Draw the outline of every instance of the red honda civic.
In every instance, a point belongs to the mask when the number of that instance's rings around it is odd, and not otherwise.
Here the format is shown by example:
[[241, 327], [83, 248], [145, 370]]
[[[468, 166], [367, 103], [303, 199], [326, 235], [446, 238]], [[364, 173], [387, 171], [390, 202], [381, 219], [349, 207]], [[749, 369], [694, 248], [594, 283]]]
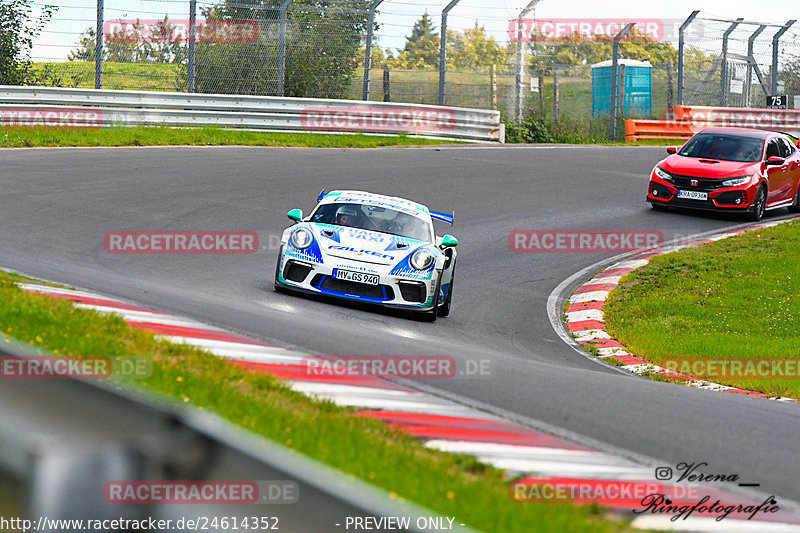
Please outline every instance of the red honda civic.
[[785, 134], [754, 129], [713, 127], [696, 134], [681, 147], [668, 147], [667, 151], [670, 155], [656, 165], [651, 173], [646, 201], [656, 210], [671, 207], [746, 213], [749, 219], [759, 221], [767, 210], [788, 207], [790, 212], [800, 212], [798, 188], [800, 179], [800, 141], [793, 141]]

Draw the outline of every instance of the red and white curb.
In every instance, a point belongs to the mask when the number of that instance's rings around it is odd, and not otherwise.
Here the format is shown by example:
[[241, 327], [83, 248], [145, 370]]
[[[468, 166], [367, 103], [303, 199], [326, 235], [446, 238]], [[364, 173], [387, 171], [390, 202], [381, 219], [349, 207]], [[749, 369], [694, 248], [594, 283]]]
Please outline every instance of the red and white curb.
[[619, 342], [611, 337], [605, 330], [605, 321], [603, 309], [609, 294], [618, 285], [621, 278], [633, 271], [649, 263], [652, 257], [673, 252], [686, 247], [721, 240], [748, 231], [772, 227], [797, 218], [792, 218], [733, 230], [705, 238], [701, 238], [678, 245], [666, 246], [655, 252], [645, 252], [614, 264], [599, 272], [594, 277], [577, 288], [568, 299], [568, 306], [564, 316], [567, 329], [579, 344], [593, 346], [597, 349], [598, 357], [608, 361], [612, 360], [622, 369], [639, 374], [650, 374], [675, 377], [693, 387], [704, 389], [765, 398], [790, 403], [797, 403], [795, 399], [782, 397], [771, 397], [766, 394], [706, 381], [690, 375], [680, 374], [674, 371], [651, 363], [631, 353]]
[[[251, 371], [268, 373], [288, 382], [292, 389], [312, 397], [327, 399], [338, 405], [358, 409], [353, 415], [380, 420], [423, 441], [427, 447], [447, 452], [472, 455], [481, 461], [507, 471], [510, 480], [517, 477], [524, 484], [555, 483], [594, 489], [592, 500], [623, 513], [642, 508], [639, 500], [631, 497], [598, 497], [597, 491], [605, 493], [610, 485], [624, 485], [629, 490], [656, 486], [668, 494], [674, 493], [678, 485], [656, 483], [653, 468], [519, 425], [463, 405], [372, 376], [356, 374], [325, 376], [307, 370], [304, 359], [312, 356], [265, 343], [193, 320], [160, 312], [88, 291], [59, 288], [35, 284], [19, 284], [26, 291], [72, 301], [77, 307], [118, 314], [132, 327], [151, 332], [166, 340], [198, 346]], [[637, 528], [690, 531], [800, 531], [800, 515], [782, 511], [778, 522], [773, 515], [751, 521], [733, 516], [721, 522], [693, 516], [685, 520], [670, 521], [670, 515], [639, 515], [631, 522]], [[705, 494], [711, 494], [725, 502], [757, 505], [762, 502], [733, 493], [690, 485]]]

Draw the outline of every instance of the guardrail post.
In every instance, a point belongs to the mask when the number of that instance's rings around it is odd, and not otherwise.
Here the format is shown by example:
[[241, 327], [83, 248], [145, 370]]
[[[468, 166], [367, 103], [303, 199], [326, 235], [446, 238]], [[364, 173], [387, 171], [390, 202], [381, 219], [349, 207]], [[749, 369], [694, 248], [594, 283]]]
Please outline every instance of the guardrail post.
[[276, 90], [278, 96], [284, 96], [285, 70], [286, 39], [287, 25], [287, 9], [292, 0], [284, 0], [280, 5], [280, 30], [279, 41], [278, 64], [277, 91]]
[[365, 50], [364, 73], [362, 92], [362, 100], [369, 100], [370, 86], [371, 57], [372, 53], [372, 45], [375, 9], [385, 0], [373, 0], [368, 9], [368, 20]]
[[720, 106], [724, 108], [727, 104], [728, 84], [727, 76], [728, 76], [727, 60], [728, 48], [728, 42], [729, 36], [744, 19], [741, 17], [735, 20], [723, 34], [722, 45], [720, 79]]
[[187, 92], [192, 94], [195, 90], [195, 51], [196, 29], [196, 0], [190, 0], [189, 24], [188, 63], [187, 86]]
[[771, 91], [772, 95], [777, 95], [778, 57], [778, 44], [781, 37], [797, 20], [793, 19], [787, 22], [774, 36], [772, 42], [772, 54]]
[[439, 68], [439, 89], [438, 104], [442, 106], [445, 105], [445, 89], [446, 83], [445, 79], [446, 75], [446, 55], [447, 33], [447, 16], [449, 12], [460, 0], [451, 0], [442, 11], [441, 16], [441, 30], [440, 45]]
[[678, 75], [677, 98], [678, 105], [683, 105], [684, 72], [684, 42], [685, 30], [700, 12], [699, 10], [694, 10], [679, 28], [678, 60]]
[[104, 19], [104, 0], [97, 0], [96, 27], [95, 60], [95, 89], [102, 89], [103, 45]]
[[612, 47], [612, 73], [610, 103], [610, 128], [609, 137], [612, 142], [616, 140], [617, 101], [618, 81], [618, 66], [619, 44], [620, 40], [628, 34], [636, 23], [629, 23], [614, 37]]

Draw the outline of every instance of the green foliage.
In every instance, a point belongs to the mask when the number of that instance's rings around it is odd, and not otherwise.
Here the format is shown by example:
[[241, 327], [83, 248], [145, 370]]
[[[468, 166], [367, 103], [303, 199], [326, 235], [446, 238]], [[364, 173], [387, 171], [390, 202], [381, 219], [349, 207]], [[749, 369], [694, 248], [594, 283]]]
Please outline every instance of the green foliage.
[[44, 5], [39, 16], [34, 16], [33, 9], [34, 4], [33, 0], [3, 0], [0, 4], [0, 84], [14, 85], [35, 84], [38, 79], [31, 71], [30, 51], [34, 40], [41, 32], [45, 25], [49, 22], [56, 7]]
[[[144, 27], [138, 19], [125, 30], [115, 30], [112, 34], [105, 37], [103, 45], [103, 61], [126, 63], [143, 63], [180, 64], [186, 60], [188, 45], [182, 43], [176, 26], [170, 23], [166, 14], [165, 18], [152, 26], [149, 39], [144, 37]], [[87, 28], [80, 36], [77, 48], [68, 55], [69, 61], [94, 61], [96, 49], [96, 32], [94, 28]]]
[[484, 26], [479, 26], [476, 19], [474, 26], [466, 29], [462, 32], [448, 32], [447, 64], [449, 68], [472, 68], [485, 67], [489, 65], [504, 65], [509, 58], [506, 48], [497, 43], [494, 37], [487, 37]]
[[506, 118], [506, 143], [552, 143], [583, 144], [606, 143], [609, 126], [608, 120], [562, 116], [557, 123], [542, 117], [538, 112], [529, 112], [519, 124]]
[[[785, 63], [783, 69], [779, 72], [779, 76], [784, 82], [785, 86], [784, 93], [795, 95], [800, 94], [800, 56], [795, 56], [793, 59]], [[795, 107], [797, 107], [800, 102], [795, 101]]]
[[533, 113], [529, 113], [520, 124], [512, 121], [506, 122], [506, 143], [552, 143], [556, 142], [555, 138], [551, 130], [551, 125]]
[[[612, 55], [612, 42], [604, 36], [598, 36], [593, 40], [588, 40], [584, 37], [577, 35], [563, 37], [555, 41], [534, 42], [529, 44], [529, 49], [532, 56], [530, 63], [532, 71], [551, 74], [554, 66], [570, 66], [589, 65], [610, 59]], [[677, 63], [677, 51], [670, 42], [657, 42], [644, 35], [636, 34], [635, 29], [631, 37], [620, 42], [620, 57], [660, 64], [666, 63], [670, 61]]]
[[[287, 30], [285, 59], [284, 95], [289, 96], [327, 98], [342, 98], [346, 96], [356, 68], [363, 59], [362, 36], [366, 33], [368, 0], [295, 0], [287, 14]], [[253, 0], [225, 0], [222, 4], [202, 11], [206, 19], [225, 20], [257, 20], [260, 27], [256, 41], [251, 43], [197, 43], [196, 48], [196, 87], [198, 92], [267, 95], [277, 93], [279, 44], [279, 11], [277, 4]]]
[[438, 67], [439, 57], [440, 37], [434, 28], [432, 20], [426, 11], [419, 20], [415, 22], [410, 35], [406, 37], [405, 46], [391, 66], [400, 69], [417, 69], [434, 68]]

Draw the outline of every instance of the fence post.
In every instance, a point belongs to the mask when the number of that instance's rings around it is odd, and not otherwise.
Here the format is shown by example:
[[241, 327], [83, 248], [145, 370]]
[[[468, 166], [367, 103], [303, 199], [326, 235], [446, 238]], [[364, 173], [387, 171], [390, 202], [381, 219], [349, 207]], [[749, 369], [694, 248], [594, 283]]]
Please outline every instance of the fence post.
[[96, 25], [95, 61], [95, 89], [102, 89], [103, 48], [104, 16], [104, 0], [97, 0]]
[[772, 53], [771, 92], [773, 96], [777, 94], [778, 58], [778, 44], [781, 37], [797, 20], [793, 19], [787, 22], [774, 36], [772, 42]]
[[286, 39], [287, 25], [287, 9], [292, 0], [283, 0], [279, 7], [280, 13], [280, 31], [279, 40], [278, 63], [277, 96], [284, 96], [285, 70]]
[[451, 0], [441, 12], [441, 32], [440, 43], [439, 66], [439, 89], [438, 104], [441, 106], [445, 105], [445, 93], [446, 83], [445, 79], [446, 75], [446, 55], [447, 33], [447, 16], [449, 12], [460, 0]]
[[674, 82], [673, 73], [673, 62], [670, 60], [667, 64], [667, 109], [666, 120], [674, 120], [674, 105], [673, 86]]
[[694, 10], [679, 28], [678, 62], [678, 73], [677, 100], [679, 105], [683, 105], [684, 75], [684, 40], [685, 30], [699, 13], [699, 10]]
[[750, 107], [751, 101], [751, 92], [752, 80], [754, 57], [754, 40], [766, 29], [767, 25], [760, 25], [753, 33], [748, 40], [747, 59], [748, 62], [747, 67], [747, 71], [745, 81], [746, 86], [745, 89], [745, 107]]
[[553, 117], [554, 123], [557, 123], [559, 119], [559, 82], [557, 69], [555, 66], [553, 69]]
[[385, 0], [373, 0], [369, 6], [368, 11], [368, 20], [365, 50], [364, 73], [362, 88], [362, 100], [369, 100], [370, 86], [370, 80], [371, 62], [374, 21], [375, 9]]
[[390, 72], [388, 66], [384, 65], [383, 70], [383, 102], [390, 102]]
[[[524, 64], [523, 29], [524, 25], [523, 21], [523, 17], [533, 10], [540, 0], [530, 0], [526, 6], [521, 10], [518, 16], [517, 23], [516, 39], [517, 43], [516, 52], [516, 77], [515, 81], [516, 85], [515, 112], [515, 118], [518, 123], [522, 122], [523, 106], [522, 102], [523, 98]], [[540, 94], [542, 90], [542, 84], [540, 83]], [[540, 82], [543, 81], [540, 75]]]
[[740, 17], [735, 20], [731, 25], [723, 34], [722, 45], [720, 79], [720, 106], [724, 108], [727, 104], [728, 88], [728, 72], [727, 65], [728, 43], [729, 36], [744, 18]]
[[541, 117], [544, 118], [545, 110], [544, 85], [545, 78], [543, 72], [539, 70], [538, 74], [539, 92], [539, 105]]
[[195, 51], [196, 29], [196, 0], [190, 0], [189, 25], [189, 32], [188, 57], [187, 92], [191, 93], [195, 92]]
[[613, 38], [612, 51], [612, 73], [610, 103], [610, 128], [609, 137], [612, 142], [616, 140], [617, 99], [618, 83], [618, 66], [619, 44], [620, 40], [628, 34], [636, 23], [629, 23]]
[[497, 107], [497, 92], [496, 77], [495, 66], [493, 63], [490, 67], [490, 106], [494, 111]]

